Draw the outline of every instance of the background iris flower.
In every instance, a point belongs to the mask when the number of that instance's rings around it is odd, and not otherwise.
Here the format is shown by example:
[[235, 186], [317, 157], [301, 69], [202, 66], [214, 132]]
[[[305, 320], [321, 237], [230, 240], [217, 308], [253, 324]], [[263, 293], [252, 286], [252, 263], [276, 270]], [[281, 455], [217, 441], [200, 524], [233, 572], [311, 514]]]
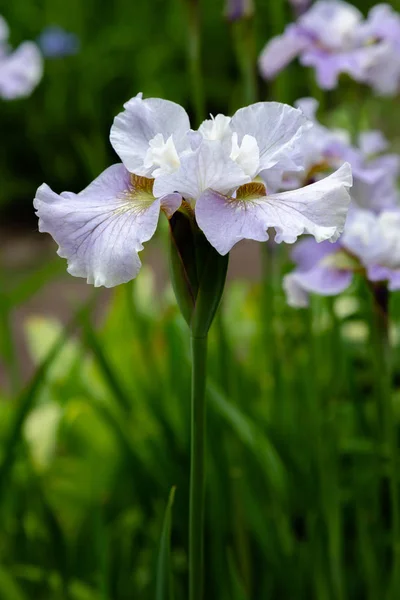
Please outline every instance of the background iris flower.
[[0, 97], [6, 100], [12, 100], [30, 95], [41, 79], [43, 72], [43, 60], [38, 47], [35, 43], [29, 41], [21, 43], [15, 50], [11, 50], [8, 44], [9, 29], [4, 19], [0, 16]]

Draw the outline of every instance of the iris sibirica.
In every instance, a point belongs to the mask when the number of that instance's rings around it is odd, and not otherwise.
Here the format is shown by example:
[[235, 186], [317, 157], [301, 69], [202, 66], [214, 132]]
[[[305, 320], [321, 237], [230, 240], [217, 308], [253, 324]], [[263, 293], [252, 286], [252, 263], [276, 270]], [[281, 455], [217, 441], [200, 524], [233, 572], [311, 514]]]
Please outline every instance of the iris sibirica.
[[[342, 236], [336, 244], [330, 245], [325, 243], [318, 245], [311, 239], [302, 240], [294, 249], [293, 254], [296, 269], [284, 278], [284, 286], [289, 304], [293, 306], [307, 306], [310, 292], [325, 295], [335, 295], [346, 289], [352, 281], [355, 273], [361, 273], [371, 282], [379, 281], [388, 283], [389, 289], [397, 289], [400, 285], [400, 246], [399, 240], [400, 212], [400, 201], [397, 183], [400, 172], [400, 156], [386, 152], [389, 145], [380, 131], [365, 131], [359, 134], [357, 146], [352, 145], [347, 132], [340, 130], [331, 130], [317, 122], [316, 116], [317, 102], [311, 98], [301, 99], [297, 104], [314, 123], [314, 128], [308, 131], [304, 155], [305, 169], [300, 176], [309, 181], [326, 175], [347, 160], [351, 165], [353, 174], [352, 203]], [[293, 177], [282, 180], [282, 185], [293, 185]], [[294, 184], [299, 185], [298, 174]]]
[[265, 241], [269, 238], [268, 228], [275, 228], [275, 242], [293, 243], [302, 233], [310, 233], [318, 241], [336, 241], [343, 230], [350, 198], [348, 190], [352, 182], [351, 168], [346, 162], [330, 175], [306, 186], [277, 193], [276, 189], [285, 174], [302, 172], [304, 146], [312, 124], [302, 111], [280, 103], [257, 103], [237, 111], [232, 118], [220, 115], [203, 122], [197, 131], [192, 131], [186, 111], [174, 102], [158, 99], [144, 99], [139, 94], [124, 105], [124, 111], [116, 117], [110, 133], [111, 144], [123, 162], [107, 168], [98, 178], [79, 194], [64, 191], [60, 196], [44, 184], [38, 189], [34, 203], [39, 219], [39, 230], [50, 233], [59, 245], [58, 255], [68, 259], [68, 271], [73, 275], [85, 278], [96, 286], [110, 287], [130, 280], [137, 275], [141, 264], [138, 254], [155, 232], [161, 211], [169, 218], [178, 210], [190, 215], [211, 245], [223, 256], [237, 243], [243, 239]]
[[366, 20], [357, 8], [341, 0], [319, 0], [293, 24], [288, 25], [283, 34], [272, 39], [265, 47], [260, 57], [259, 63], [261, 72], [268, 79], [273, 77], [295, 58], [299, 57], [301, 64], [315, 68], [318, 85], [324, 89], [332, 89], [336, 87], [340, 73], [346, 73], [356, 80], [368, 84], [379, 94], [393, 94], [398, 91], [400, 82], [400, 17], [388, 4], [377, 5], [371, 10]]
[[203, 548], [205, 481], [207, 337], [224, 289], [230, 249], [242, 239], [268, 240], [270, 228], [275, 229], [275, 241], [293, 243], [302, 233], [309, 233], [318, 241], [336, 241], [343, 230], [350, 199], [349, 190], [352, 183], [351, 167], [346, 162], [330, 175], [304, 187], [277, 192], [284, 177], [301, 172], [308, 131], [314, 126], [301, 110], [279, 103], [258, 103], [239, 110], [231, 118], [220, 114], [202, 123], [197, 131], [192, 130], [185, 110], [174, 102], [138, 96], [125, 103], [124, 111], [115, 118], [110, 135], [111, 142], [122, 162], [108, 168], [80, 194], [65, 192], [59, 196], [45, 184], [39, 187], [34, 203], [39, 219], [39, 230], [50, 233], [59, 245], [58, 254], [68, 259], [68, 271], [73, 275], [83, 277], [96, 286], [110, 287], [130, 280], [137, 275], [141, 265], [139, 255], [144, 243], [154, 235], [161, 211], [169, 218], [171, 245], [171, 279], [178, 305], [190, 329], [192, 365], [191, 400], [191, 453], [189, 507], [189, 600], [203, 600]]
[[286, 189], [306, 184], [324, 177], [339, 167], [345, 162], [351, 163], [353, 178], [352, 199], [361, 207], [377, 212], [385, 208], [392, 208], [398, 205], [400, 200], [397, 185], [397, 180], [400, 173], [400, 157], [396, 154], [386, 152], [388, 148], [388, 142], [380, 131], [374, 130], [361, 132], [358, 136], [357, 145], [353, 145], [347, 131], [340, 129], [330, 129], [317, 122], [316, 112], [318, 107], [318, 102], [312, 98], [304, 98], [295, 103], [315, 125], [305, 135], [303, 139], [303, 160], [304, 170], [290, 175], [285, 174], [281, 187]]
[[42, 78], [43, 70], [43, 60], [39, 49], [35, 43], [29, 41], [23, 42], [16, 50], [11, 51], [7, 42], [9, 34], [9, 30], [7, 24], [1, 16], [0, 18], [0, 95], [3, 99], [10, 100], [28, 96], [33, 90]]
[[293, 258], [297, 265], [296, 269], [284, 278], [284, 287], [289, 305], [303, 307], [308, 305], [310, 293], [328, 296], [339, 294], [349, 287], [356, 273], [362, 274], [371, 282], [386, 282], [390, 290], [400, 290], [400, 210], [386, 210], [378, 214], [362, 209], [355, 208], [350, 211], [344, 232], [339, 242], [333, 245], [322, 244], [318, 246], [312, 239], [303, 239], [293, 251]]

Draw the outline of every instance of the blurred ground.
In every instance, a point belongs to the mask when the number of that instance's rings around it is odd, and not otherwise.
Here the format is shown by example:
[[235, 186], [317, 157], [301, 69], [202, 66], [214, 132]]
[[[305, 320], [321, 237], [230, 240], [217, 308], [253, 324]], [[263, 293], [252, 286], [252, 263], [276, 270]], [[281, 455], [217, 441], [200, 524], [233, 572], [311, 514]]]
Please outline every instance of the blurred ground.
[[[33, 366], [26, 347], [24, 332], [24, 324], [29, 317], [42, 315], [48, 318], [55, 318], [66, 324], [78, 306], [88, 298], [92, 289], [83, 279], [72, 277], [66, 271], [58, 277], [47, 283], [25, 303], [14, 310], [13, 319], [14, 334], [24, 380], [30, 377], [33, 372]], [[2, 262], [6, 272], [27, 272], [34, 267], [54, 258], [57, 246], [48, 235], [42, 235], [35, 231], [24, 228], [0, 229], [0, 238], [2, 242]], [[260, 244], [245, 240], [231, 252], [228, 279], [238, 279], [257, 280], [260, 276]], [[150, 265], [156, 276], [156, 282], [161, 290], [168, 281], [168, 264], [165, 249], [156, 241], [150, 243], [142, 254], [142, 264]], [[102, 289], [99, 294], [98, 305], [98, 318], [100, 321], [110, 297], [111, 290]], [[4, 370], [0, 362], [0, 385], [4, 383], [5, 375]], [[60, 262], [66, 264], [66, 260], [59, 258]]]

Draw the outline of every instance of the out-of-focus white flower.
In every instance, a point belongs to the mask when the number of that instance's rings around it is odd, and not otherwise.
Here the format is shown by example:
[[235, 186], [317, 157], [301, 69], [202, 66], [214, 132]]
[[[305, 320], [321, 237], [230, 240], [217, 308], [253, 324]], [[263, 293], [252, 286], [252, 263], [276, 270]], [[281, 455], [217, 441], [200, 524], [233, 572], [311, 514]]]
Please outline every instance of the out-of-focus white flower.
[[3, 99], [10, 100], [19, 98], [29, 96], [42, 78], [43, 70], [43, 58], [37, 45], [31, 41], [23, 42], [15, 51], [10, 51], [7, 42], [9, 30], [6, 22], [0, 16], [0, 95]]

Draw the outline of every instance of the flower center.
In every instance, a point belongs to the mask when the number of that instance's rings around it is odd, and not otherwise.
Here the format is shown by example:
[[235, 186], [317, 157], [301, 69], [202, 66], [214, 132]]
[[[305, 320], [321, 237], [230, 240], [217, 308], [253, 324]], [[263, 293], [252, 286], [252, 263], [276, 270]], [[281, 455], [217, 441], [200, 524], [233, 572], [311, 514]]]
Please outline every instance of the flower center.
[[172, 134], [165, 142], [163, 135], [160, 133], [150, 140], [149, 145], [144, 162], [144, 167], [150, 169], [156, 167], [152, 174], [155, 178], [160, 175], [170, 174], [177, 170], [180, 166], [180, 160], [173, 139]]
[[237, 191], [236, 195], [236, 199], [244, 201], [249, 201], [257, 199], [261, 197], [265, 197], [267, 195], [266, 186], [260, 182], [255, 181], [250, 183], [240, 186]]

